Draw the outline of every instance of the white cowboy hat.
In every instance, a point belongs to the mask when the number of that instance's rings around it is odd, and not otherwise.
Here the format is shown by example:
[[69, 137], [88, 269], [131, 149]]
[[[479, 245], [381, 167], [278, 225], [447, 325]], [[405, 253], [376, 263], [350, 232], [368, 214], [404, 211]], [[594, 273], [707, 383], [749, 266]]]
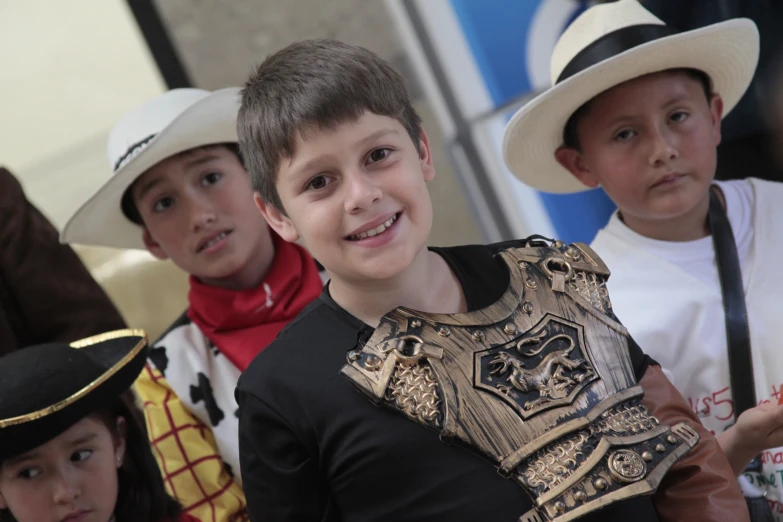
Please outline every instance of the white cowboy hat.
[[228, 88], [212, 92], [199, 89], [185, 88], [171, 90], [137, 108], [120, 121], [110, 132], [107, 147], [111, 173], [107, 182], [79, 208], [66, 224], [60, 236], [60, 242], [127, 248], [145, 249], [140, 227], [125, 216], [121, 208], [121, 201], [127, 189], [145, 172], [159, 162], [178, 153], [194, 148], [212, 144], [237, 142], [236, 122], [240, 103], [240, 88]]
[[553, 51], [550, 68], [552, 87], [522, 107], [512, 118], [506, 128], [503, 141], [503, 152], [506, 165], [517, 178], [536, 189], [553, 193], [573, 193], [589, 189], [557, 162], [553, 153], [563, 144], [563, 130], [570, 116], [585, 103], [604, 91], [624, 82], [643, 75], [669, 69], [690, 68], [702, 71], [712, 79], [713, 90], [722, 96], [725, 116], [735, 106], [749, 86], [756, 68], [759, 52], [759, 35], [755, 24], [747, 19], [735, 19], [678, 34], [634, 0], [620, 0], [616, 2], [597, 5], [585, 11], [563, 33]]

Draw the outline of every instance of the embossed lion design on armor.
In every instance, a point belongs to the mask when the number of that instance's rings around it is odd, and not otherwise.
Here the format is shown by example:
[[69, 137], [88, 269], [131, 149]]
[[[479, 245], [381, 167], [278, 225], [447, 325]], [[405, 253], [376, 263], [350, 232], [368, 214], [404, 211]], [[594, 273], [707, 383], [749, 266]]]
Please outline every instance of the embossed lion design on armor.
[[[593, 375], [592, 369], [586, 367], [585, 359], [573, 359], [569, 357], [575, 346], [573, 340], [568, 336], [562, 334], [553, 336], [537, 350], [524, 354], [530, 356], [535, 355], [542, 352], [548, 344], [558, 339], [568, 339], [569, 347], [546, 354], [538, 366], [527, 370], [523, 361], [507, 352], [500, 352], [489, 362], [488, 366], [491, 375], [503, 376], [511, 369], [511, 373], [507, 378], [514, 389], [524, 393], [539, 391], [540, 398], [525, 402], [524, 409], [531, 409], [553, 400], [566, 398], [575, 384], [582, 382]], [[497, 388], [502, 392], [508, 394], [511, 390], [508, 386], [498, 385]], [[517, 348], [520, 352], [521, 345], [528, 344], [524, 341], [519, 343]], [[566, 370], [574, 372], [571, 376], [565, 375]], [[537, 341], [544, 336], [532, 338]]]

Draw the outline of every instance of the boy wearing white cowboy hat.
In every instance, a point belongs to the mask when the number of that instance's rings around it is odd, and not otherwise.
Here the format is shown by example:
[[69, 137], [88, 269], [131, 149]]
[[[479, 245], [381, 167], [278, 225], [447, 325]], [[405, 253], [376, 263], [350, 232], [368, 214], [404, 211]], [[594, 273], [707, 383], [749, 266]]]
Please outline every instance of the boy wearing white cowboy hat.
[[[619, 208], [591, 245], [613, 272], [608, 284], [616, 311], [642, 348], [660, 363], [706, 427], [716, 433], [737, 475], [761, 451], [783, 445], [783, 407], [776, 406], [783, 381], [783, 357], [778, 345], [779, 303], [783, 282], [772, 274], [772, 263], [783, 255], [779, 223], [783, 220], [783, 185], [751, 178], [738, 181], [714, 182], [721, 120], [739, 101], [751, 81], [758, 60], [759, 38], [755, 25], [747, 19], [732, 20], [677, 34], [634, 0], [623, 0], [592, 7], [575, 20], [560, 38], [551, 60], [553, 87], [519, 110], [509, 123], [504, 139], [505, 162], [520, 180], [543, 191], [565, 193], [602, 187]], [[763, 473], [741, 481], [746, 495], [760, 494], [754, 488], [768, 489], [767, 499], [779, 506], [783, 496], [783, 449], [765, 450]], [[725, 432], [745, 408], [735, 428]]]
[[236, 402], [233, 395], [237, 380], [249, 362], [274, 339], [278, 332], [321, 292], [322, 282], [314, 259], [300, 246], [283, 241], [269, 229], [254, 205], [249, 180], [237, 150], [236, 120], [239, 104], [238, 89], [230, 88], [212, 92], [196, 89], [174, 89], [146, 103], [118, 122], [109, 135], [108, 153], [113, 175], [71, 218], [62, 231], [61, 241], [124, 248], [145, 248], [158, 259], [169, 259], [190, 274], [189, 308], [152, 347], [147, 366], [135, 386], [144, 403], [150, 437], [170, 492], [181, 502], [187, 512], [205, 520], [233, 520], [245, 514], [245, 500], [238, 471]]

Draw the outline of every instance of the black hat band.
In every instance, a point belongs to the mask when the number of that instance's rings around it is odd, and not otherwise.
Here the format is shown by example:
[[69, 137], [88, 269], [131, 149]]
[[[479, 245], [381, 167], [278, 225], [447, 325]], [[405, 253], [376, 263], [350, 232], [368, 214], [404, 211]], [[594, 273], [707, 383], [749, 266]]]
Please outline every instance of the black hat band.
[[658, 24], [641, 24], [625, 27], [609, 33], [591, 43], [573, 57], [559, 75], [555, 83], [557, 84], [586, 69], [635, 47], [678, 33], [669, 26]]

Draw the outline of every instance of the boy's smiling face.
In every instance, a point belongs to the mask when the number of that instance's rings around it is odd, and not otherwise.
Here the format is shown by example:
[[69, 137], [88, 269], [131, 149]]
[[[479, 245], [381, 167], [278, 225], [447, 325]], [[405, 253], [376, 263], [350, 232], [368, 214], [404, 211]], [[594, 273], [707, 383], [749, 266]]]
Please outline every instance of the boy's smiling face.
[[593, 99], [578, 123], [579, 150], [562, 146], [556, 153], [557, 160], [584, 184], [591, 187], [601, 186], [620, 209], [626, 224], [634, 228], [633, 223], [675, 220], [694, 212], [706, 212], [709, 187], [713, 180], [717, 163], [717, 146], [720, 142], [720, 124], [722, 113], [722, 99], [716, 94], [708, 100], [699, 81], [682, 71], [665, 71], [640, 77], [612, 88]]
[[134, 203], [144, 223], [143, 239], [149, 251], [160, 259], [170, 258], [177, 266], [209, 285], [237, 290], [257, 286], [274, 258], [274, 250], [269, 229], [254, 205], [249, 177], [236, 155], [225, 146], [208, 146], [194, 149], [171, 157], [157, 164], [140, 177], [131, 188]]
[[307, 128], [303, 134], [297, 133], [293, 140], [293, 156], [282, 160], [277, 172], [276, 186], [286, 213], [264, 203], [256, 195], [256, 201], [272, 227], [286, 240], [294, 241], [301, 237], [315, 258], [319, 260], [333, 277], [359, 284], [363, 281], [388, 279], [402, 273], [426, 246], [432, 224], [432, 206], [425, 183], [433, 179], [435, 175], [426, 134], [422, 131], [418, 151], [405, 129], [396, 119], [366, 112], [355, 121], [344, 122], [331, 128]]

